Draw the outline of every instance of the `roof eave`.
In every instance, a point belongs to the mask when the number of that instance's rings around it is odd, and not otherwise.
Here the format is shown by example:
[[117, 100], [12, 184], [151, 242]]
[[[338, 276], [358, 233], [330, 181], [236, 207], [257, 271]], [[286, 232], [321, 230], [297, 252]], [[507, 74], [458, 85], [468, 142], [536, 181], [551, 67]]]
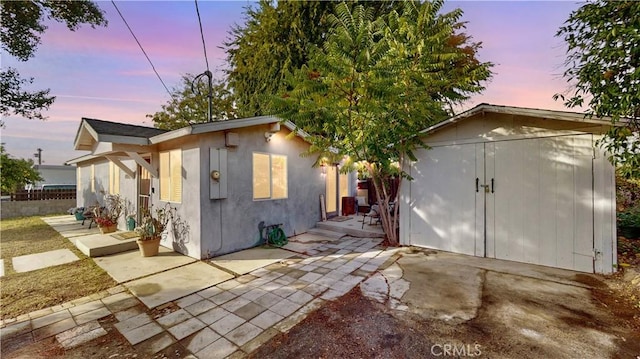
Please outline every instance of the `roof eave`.
[[420, 131], [420, 134], [427, 134], [460, 121], [478, 114], [487, 112], [536, 117], [546, 119], [577, 122], [588, 123], [600, 125], [611, 125], [611, 118], [598, 118], [590, 117], [585, 114], [569, 112], [528, 108], [515, 107], [509, 106], [502, 106], [483, 103], [475, 107]]

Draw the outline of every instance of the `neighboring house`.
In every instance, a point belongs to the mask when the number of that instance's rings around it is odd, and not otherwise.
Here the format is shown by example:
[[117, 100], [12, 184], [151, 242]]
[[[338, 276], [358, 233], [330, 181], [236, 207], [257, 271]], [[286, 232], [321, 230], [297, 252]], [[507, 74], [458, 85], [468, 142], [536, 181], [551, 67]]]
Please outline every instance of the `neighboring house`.
[[608, 120], [585, 118], [584, 114], [482, 104], [423, 131], [426, 142], [432, 149], [416, 151], [418, 161], [410, 164], [409, 171], [414, 180], [406, 183], [401, 190], [401, 243], [484, 257], [536, 264], [585, 272], [612, 273], [616, 267], [615, 172], [605, 153], [594, 144], [611, 125]]
[[38, 182], [33, 185], [34, 188], [40, 188], [44, 185], [76, 185], [76, 170], [73, 166], [57, 165], [35, 165], [34, 167], [39, 173], [43, 180]]
[[[77, 166], [78, 206], [89, 206], [102, 202], [105, 194], [120, 194], [127, 203], [128, 213], [139, 213], [144, 207], [161, 208], [168, 203], [175, 208], [183, 223], [178, 232], [188, 231], [176, 236], [171, 234], [163, 239], [162, 244], [191, 257], [203, 259], [255, 246], [260, 240], [258, 227], [261, 221], [266, 225], [282, 223], [285, 233], [290, 236], [306, 232], [321, 219], [320, 195], [325, 195], [327, 212], [338, 213], [340, 204], [338, 197], [355, 194], [355, 179], [340, 174], [331, 166], [329, 171], [313, 168], [314, 158], [299, 155], [310, 148], [302, 132], [292, 134], [294, 127], [290, 122], [280, 125], [279, 119], [269, 116], [251, 118], [198, 124], [172, 131], [84, 118], [80, 124], [74, 143], [75, 150], [91, 151], [91, 153], [67, 162]], [[123, 218], [119, 227], [125, 227]]]

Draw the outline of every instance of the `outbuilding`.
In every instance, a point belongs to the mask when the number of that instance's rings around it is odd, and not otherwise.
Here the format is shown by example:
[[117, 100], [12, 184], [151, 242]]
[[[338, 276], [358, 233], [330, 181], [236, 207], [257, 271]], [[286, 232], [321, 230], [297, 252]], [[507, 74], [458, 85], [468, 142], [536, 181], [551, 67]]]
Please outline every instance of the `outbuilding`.
[[592, 273], [612, 273], [616, 269], [615, 171], [606, 154], [596, 143], [611, 126], [609, 120], [587, 117], [580, 113], [480, 104], [474, 108], [424, 130], [421, 134], [430, 148], [417, 151], [417, 161], [409, 163], [407, 170], [413, 179], [402, 186], [401, 194], [400, 223], [401, 243], [476, 256], [515, 261]]

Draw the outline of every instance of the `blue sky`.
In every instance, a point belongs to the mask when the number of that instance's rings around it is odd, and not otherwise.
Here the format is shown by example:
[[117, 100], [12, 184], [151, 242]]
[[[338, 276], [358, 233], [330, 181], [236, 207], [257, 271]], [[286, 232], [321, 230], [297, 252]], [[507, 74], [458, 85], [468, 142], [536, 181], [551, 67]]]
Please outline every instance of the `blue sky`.
[[[73, 141], [82, 117], [153, 126], [146, 115], [156, 112], [168, 100], [169, 96], [110, 2], [101, 1], [97, 4], [103, 9], [109, 22], [108, 27], [93, 29], [85, 26], [75, 32], [70, 32], [62, 25], [51, 22], [33, 59], [23, 63], [2, 52], [2, 67], [11, 66], [17, 68], [24, 77], [35, 77], [34, 89], [47, 88], [58, 98], [47, 113], [48, 121], [29, 120], [18, 117], [4, 117], [6, 125], [0, 135], [8, 153], [15, 157], [32, 158], [37, 147], [42, 148], [44, 164], [59, 164], [85, 153], [73, 150]], [[484, 44], [479, 56], [481, 60], [495, 63], [494, 76], [484, 93], [476, 96], [466, 104], [465, 109], [483, 102], [505, 105], [564, 110], [562, 104], [552, 100], [553, 94], [567, 90], [567, 84], [561, 77], [566, 48], [562, 40], [553, 35], [580, 3], [561, 1], [452, 1], [445, 4], [446, 11], [459, 7], [464, 11], [463, 20], [468, 22], [466, 32]], [[178, 85], [184, 73], [198, 74], [206, 70], [194, 1], [122, 1], [116, 3], [148, 54], [165, 83], [171, 88]], [[225, 66], [226, 55], [220, 48], [231, 26], [243, 23], [243, 9], [249, 1], [206, 1], [200, 0], [199, 4], [211, 70], [219, 74]]]

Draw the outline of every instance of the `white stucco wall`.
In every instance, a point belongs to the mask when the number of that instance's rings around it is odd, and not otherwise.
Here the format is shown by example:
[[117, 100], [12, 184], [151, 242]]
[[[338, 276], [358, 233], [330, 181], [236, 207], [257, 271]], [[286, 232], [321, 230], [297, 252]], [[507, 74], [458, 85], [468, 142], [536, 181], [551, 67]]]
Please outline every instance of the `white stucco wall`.
[[39, 187], [45, 184], [76, 184], [76, 174], [75, 167], [71, 166], [42, 165], [37, 165], [33, 167], [35, 167], [38, 171], [43, 179], [44, 180], [36, 183], [35, 187]]
[[[228, 197], [224, 199], [209, 199], [208, 191], [210, 179], [208, 169], [210, 148], [224, 148], [224, 135], [220, 133], [203, 136], [200, 141], [201, 168], [200, 187], [206, 190], [201, 194], [202, 202], [201, 225], [202, 245], [202, 258], [215, 256], [254, 246], [259, 242], [258, 224], [263, 220], [266, 225], [282, 223], [285, 233], [290, 236], [305, 232], [314, 226], [320, 219], [319, 197], [325, 190], [324, 180], [319, 169], [311, 167], [316, 159], [310, 157], [304, 158], [299, 155], [308, 148], [308, 144], [298, 137], [287, 139], [290, 130], [284, 128], [273, 136], [269, 142], [265, 141], [264, 133], [268, 130], [268, 124], [232, 131], [238, 134], [239, 146], [227, 148], [228, 164]], [[267, 153], [287, 156], [288, 182], [288, 198], [273, 200], [253, 200], [252, 159], [254, 152]]]

